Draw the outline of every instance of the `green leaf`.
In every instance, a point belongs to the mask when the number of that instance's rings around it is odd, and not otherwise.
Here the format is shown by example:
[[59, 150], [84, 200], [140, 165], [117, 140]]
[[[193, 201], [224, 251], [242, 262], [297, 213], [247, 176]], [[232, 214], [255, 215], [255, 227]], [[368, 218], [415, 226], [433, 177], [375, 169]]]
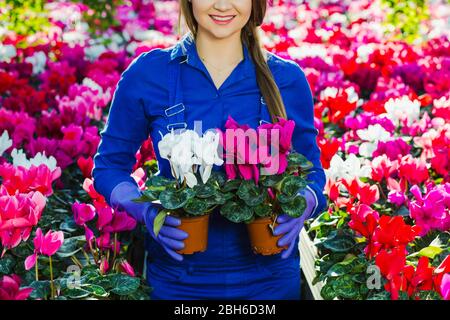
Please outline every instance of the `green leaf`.
[[[172, 186], [176, 183], [173, 179], [169, 179], [163, 176], [159, 175], [155, 175], [153, 176], [152, 176], [147, 180], [146, 185], [149, 188], [153, 190], [154, 190], [158, 189], [154, 187], [167, 187]], [[153, 188], [153, 189], [151, 188], [152, 186]]]
[[343, 253], [347, 252], [354, 247], [355, 243], [354, 238], [347, 234], [338, 234], [337, 230], [330, 233], [330, 234], [325, 241], [322, 242], [322, 245], [326, 248], [334, 252], [339, 253]]
[[67, 297], [73, 299], [79, 299], [87, 297], [91, 294], [90, 291], [86, 290], [82, 288], [71, 288], [73, 289], [68, 289], [64, 290], [63, 294]]
[[288, 176], [282, 181], [281, 186], [281, 192], [285, 194], [287, 197], [292, 196], [293, 196], [299, 193], [299, 191], [303, 189], [307, 186], [306, 181], [302, 178], [298, 176]]
[[209, 177], [208, 183], [212, 183], [215, 182], [220, 186], [218, 187], [223, 187], [227, 181], [227, 179], [226, 174], [222, 171], [212, 171], [211, 174], [210, 179]]
[[431, 246], [424, 248], [419, 251], [419, 256], [423, 256], [427, 257], [431, 259], [434, 259], [434, 257], [442, 252], [443, 250], [442, 248]]
[[300, 217], [304, 212], [307, 206], [305, 198], [301, 196], [300, 196], [293, 198], [293, 201], [286, 203], [281, 203], [280, 205], [283, 212], [287, 214], [291, 217], [296, 218]]
[[69, 217], [66, 221], [62, 222], [60, 226], [60, 230], [65, 231], [71, 233], [72, 233], [79, 229], [78, 228], [77, 224], [75, 222], [72, 217]]
[[287, 158], [289, 167], [300, 167], [304, 170], [306, 170], [312, 167], [312, 163], [303, 155], [299, 153], [295, 152], [293, 152], [289, 154]]
[[442, 297], [436, 291], [432, 290], [423, 290], [425, 291], [420, 291], [418, 292], [418, 296], [419, 296], [421, 300], [442, 300]]
[[328, 271], [326, 276], [335, 277], [341, 276], [346, 274], [351, 270], [351, 266], [342, 264], [343, 263], [336, 263], [338, 264], [334, 264]]
[[65, 239], [62, 245], [57, 252], [56, 255], [61, 258], [66, 258], [74, 255], [82, 249], [82, 248], [79, 244], [79, 242], [84, 242], [85, 240], [85, 236], [76, 236], [69, 238]]
[[43, 299], [47, 297], [49, 295], [50, 291], [50, 281], [44, 280], [46, 281], [34, 281], [28, 286], [34, 289], [30, 295], [31, 300], [32, 299]]
[[344, 297], [342, 298], [352, 299], [356, 298], [359, 294], [359, 289], [358, 287], [352, 279], [353, 278], [349, 275], [344, 275], [340, 277], [339, 277], [333, 281], [333, 288], [335, 291], [338, 297]]
[[202, 198], [208, 198], [213, 196], [217, 191], [214, 187], [208, 184], [199, 184], [201, 185], [196, 185], [193, 189], [197, 197]]
[[133, 277], [123, 274], [115, 274], [111, 276], [111, 281], [113, 289], [111, 291], [116, 294], [121, 295], [128, 295], [132, 293], [138, 289], [140, 284], [140, 279], [135, 277]]
[[369, 297], [367, 300], [391, 300], [391, 296], [389, 292], [385, 291], [381, 292], [378, 292]]
[[238, 223], [244, 222], [249, 220], [252, 218], [253, 214], [252, 209], [247, 206], [243, 201], [239, 200], [235, 201], [229, 201], [224, 205], [220, 208], [220, 212], [224, 217], [233, 222]]
[[235, 180], [230, 180], [226, 182], [222, 190], [224, 192], [229, 192], [238, 189], [241, 183], [241, 180], [237, 179], [233, 179]]
[[153, 231], [155, 235], [155, 237], [157, 237], [164, 223], [165, 219], [167, 215], [167, 211], [165, 210], [160, 210], [154, 220], [153, 227]]
[[183, 208], [187, 213], [191, 215], [198, 216], [202, 215], [206, 212], [210, 205], [210, 203], [206, 200], [208, 199], [201, 199], [191, 198], [186, 204]]
[[267, 217], [271, 215], [272, 213], [272, 207], [266, 204], [263, 203], [258, 205], [253, 208], [255, 215], [259, 217]]
[[166, 190], [162, 192], [161, 193], [159, 198], [164, 208], [171, 210], [173, 210], [181, 208], [185, 205], [186, 205], [187, 201], [195, 196], [194, 190], [186, 188], [188, 189], [174, 190]]
[[12, 273], [13, 269], [16, 264], [14, 259], [9, 255], [7, 255], [0, 259], [0, 274], [3, 275], [8, 275]]
[[83, 286], [83, 289], [87, 291], [96, 296], [102, 297], [106, 297], [110, 294], [101, 286], [93, 284], [91, 284]]
[[142, 192], [142, 196], [135, 199], [132, 199], [133, 202], [141, 203], [144, 202], [151, 202], [159, 199], [159, 193], [165, 189], [158, 191], [148, 189], [146, 190]]
[[236, 194], [237, 194], [239, 198], [243, 200], [247, 205], [252, 207], [260, 204], [264, 201], [267, 196], [267, 193], [265, 189], [258, 188], [252, 180], [244, 180], [241, 184]]
[[266, 176], [262, 176], [261, 180], [261, 184], [266, 187], [272, 187], [279, 183], [283, 177], [282, 175], [268, 175]]
[[332, 285], [327, 282], [322, 288], [320, 293], [321, 293], [322, 298], [325, 300], [333, 300], [336, 296], [336, 294]]

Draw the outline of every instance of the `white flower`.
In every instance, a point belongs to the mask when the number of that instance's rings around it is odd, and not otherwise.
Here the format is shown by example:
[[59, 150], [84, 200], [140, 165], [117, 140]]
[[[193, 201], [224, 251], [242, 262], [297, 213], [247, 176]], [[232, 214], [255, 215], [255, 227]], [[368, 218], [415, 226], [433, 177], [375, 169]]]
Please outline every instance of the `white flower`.
[[371, 172], [371, 167], [368, 165], [362, 165], [360, 159], [353, 154], [350, 154], [345, 161], [337, 154], [333, 156], [333, 157], [330, 163], [330, 168], [325, 170], [327, 178], [335, 181], [339, 179], [351, 179], [357, 177], [369, 177]]
[[369, 56], [374, 52], [374, 48], [375, 49], [373, 44], [366, 44], [359, 46], [357, 49], [357, 62], [360, 63], [364, 63], [368, 62]]
[[219, 148], [220, 136], [218, 132], [207, 131], [199, 141], [199, 143], [194, 144], [194, 150], [197, 157], [201, 162], [199, 169], [202, 179], [203, 183], [207, 182], [210, 176], [212, 169], [213, 165], [223, 165], [223, 160], [220, 156], [219, 152]]
[[162, 137], [158, 144], [158, 148], [161, 158], [169, 160], [173, 176], [178, 180], [182, 181], [186, 181], [187, 185], [192, 188], [198, 183], [195, 174], [199, 170], [203, 184], [207, 182], [211, 173], [213, 165], [222, 165], [223, 161], [219, 155], [219, 142], [220, 137], [219, 133], [208, 131], [201, 137], [197, 132], [192, 130], [185, 130], [181, 133], [176, 133], [172, 131]]
[[361, 139], [366, 141], [361, 144], [359, 148], [359, 153], [363, 156], [367, 157], [371, 157], [373, 153], [376, 149], [379, 141], [386, 141], [390, 139], [390, 133], [383, 128], [379, 123], [374, 125], [369, 125], [367, 129], [360, 129], [356, 131], [357, 134]]
[[45, 156], [45, 150], [43, 153], [39, 152], [32, 159], [28, 160], [22, 149], [16, 150], [18, 149], [14, 148], [11, 153], [13, 160], [13, 165], [17, 167], [18, 166], [22, 166], [28, 169], [33, 165], [38, 166], [44, 164], [52, 171], [56, 169], [57, 165], [56, 159], [52, 156], [48, 157]]
[[10, 138], [9, 140], [9, 135], [7, 130], [4, 130], [3, 134], [0, 137], [0, 156], [9, 148], [12, 146], [13, 141]]
[[17, 53], [16, 48], [12, 45], [4, 45], [0, 43], [0, 62], [10, 62], [12, 58], [16, 57]]
[[35, 52], [32, 56], [26, 58], [25, 61], [32, 64], [33, 66], [33, 72], [32, 70], [33, 75], [37, 75], [43, 72], [45, 68], [47, 59], [47, 57], [44, 52], [40, 51], [39, 52]]
[[386, 111], [386, 115], [389, 119], [393, 121], [396, 126], [400, 125], [400, 120], [407, 119], [407, 124], [410, 125], [419, 119], [420, 115], [420, 102], [417, 100], [411, 101], [407, 96], [403, 96], [403, 97], [399, 99], [395, 99], [391, 98], [386, 102], [384, 106]]
[[99, 96], [103, 95], [103, 88], [96, 82], [90, 78], [87, 77], [83, 79], [82, 84], [83, 85], [87, 87], [88, 87], [94, 91], [97, 91]]

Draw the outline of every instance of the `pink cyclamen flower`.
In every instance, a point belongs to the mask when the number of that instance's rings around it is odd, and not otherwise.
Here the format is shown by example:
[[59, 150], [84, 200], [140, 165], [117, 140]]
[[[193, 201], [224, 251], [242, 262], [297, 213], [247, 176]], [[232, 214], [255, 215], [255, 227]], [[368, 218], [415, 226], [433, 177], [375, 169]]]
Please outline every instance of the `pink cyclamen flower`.
[[25, 194], [16, 192], [14, 195], [9, 195], [6, 188], [2, 185], [0, 185], [0, 238], [3, 248], [4, 246], [3, 255], [7, 248], [13, 248], [19, 245], [22, 240], [24, 241], [28, 240], [33, 226], [37, 225], [46, 203], [46, 198], [38, 191]]
[[64, 235], [62, 231], [54, 232], [50, 230], [44, 235], [40, 227], [36, 231], [36, 235], [33, 240], [35, 248], [34, 253], [26, 258], [25, 262], [25, 266], [26, 270], [30, 270], [35, 264], [39, 253], [40, 254], [45, 255], [50, 257], [55, 254], [62, 245], [64, 241]]
[[450, 300], [450, 273], [447, 273], [443, 276], [440, 288], [441, 293], [444, 300]]
[[102, 232], [111, 233], [119, 232], [124, 231], [129, 231], [133, 230], [136, 226], [136, 220], [134, 219], [124, 211], [114, 210], [108, 206], [107, 208], [101, 208], [98, 212], [97, 228]]
[[93, 205], [89, 204], [75, 202], [75, 203], [72, 204], [72, 210], [74, 215], [74, 219], [77, 225], [83, 226], [94, 218], [96, 213], [95, 211], [95, 207]]
[[7, 163], [0, 166], [0, 175], [3, 179], [3, 184], [11, 195], [18, 191], [21, 193], [26, 193], [32, 191], [38, 191], [47, 197], [53, 194], [52, 183], [61, 176], [61, 168], [57, 167], [52, 170], [45, 164], [41, 164], [38, 166], [32, 165], [28, 168], [21, 166], [15, 166]]
[[135, 273], [134, 268], [130, 265], [128, 261], [124, 260], [120, 263], [120, 267], [122, 271], [129, 275], [133, 277], [135, 277]]
[[[260, 155], [262, 158], [260, 162], [264, 164], [264, 168], [268, 169], [270, 174], [282, 174], [286, 169], [288, 164], [287, 157], [291, 149], [292, 137], [295, 127], [295, 122], [292, 120], [287, 120], [278, 116], [279, 121], [275, 123], [262, 124], [257, 128], [259, 148], [263, 148], [265, 150]], [[275, 166], [275, 171], [273, 171], [272, 166]], [[273, 139], [278, 138], [277, 141], [273, 141]], [[270, 149], [270, 156], [267, 154]]]
[[446, 190], [445, 186], [438, 186], [432, 189], [423, 197], [420, 189], [416, 184], [410, 188], [410, 192], [415, 196], [415, 200], [413, 200], [409, 203], [410, 217], [416, 221], [416, 224], [420, 226], [422, 230], [420, 234], [422, 236], [428, 233], [428, 231], [435, 229], [442, 231], [446, 231], [450, 229], [450, 214], [448, 206], [450, 195]]
[[26, 288], [20, 289], [20, 285], [21, 281], [20, 277], [14, 274], [9, 276], [5, 275], [0, 281], [0, 300], [26, 300], [32, 292], [34, 288]]

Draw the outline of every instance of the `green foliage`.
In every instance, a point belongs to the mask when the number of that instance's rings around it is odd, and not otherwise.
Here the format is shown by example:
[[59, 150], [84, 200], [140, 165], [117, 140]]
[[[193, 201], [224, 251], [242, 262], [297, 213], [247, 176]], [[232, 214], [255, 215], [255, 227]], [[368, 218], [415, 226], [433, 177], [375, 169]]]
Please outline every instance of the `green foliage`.
[[89, 24], [89, 30], [92, 35], [95, 35], [107, 30], [109, 28], [120, 26], [120, 22], [115, 19], [116, 11], [116, 7], [124, 3], [124, 0], [82, 0], [81, 2], [86, 5], [91, 9], [84, 13], [84, 20]]
[[419, 32], [423, 21], [429, 18], [429, 14], [426, 0], [408, 0], [404, 1], [394, 0], [382, 0], [381, 2], [384, 6], [390, 8], [389, 12], [386, 16], [385, 24], [386, 24], [389, 30], [395, 30], [397, 33], [394, 38], [405, 40], [407, 42], [411, 43], [418, 39], [421, 36]]
[[28, 35], [36, 33], [43, 30], [50, 25], [47, 13], [44, 7], [46, 1], [42, 0], [0, 0], [0, 24], [20, 35]]

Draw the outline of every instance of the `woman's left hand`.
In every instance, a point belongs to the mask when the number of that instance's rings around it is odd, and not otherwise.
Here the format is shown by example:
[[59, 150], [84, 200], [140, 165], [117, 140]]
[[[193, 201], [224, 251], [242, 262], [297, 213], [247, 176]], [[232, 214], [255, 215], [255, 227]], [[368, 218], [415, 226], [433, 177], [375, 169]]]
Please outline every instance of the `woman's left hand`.
[[305, 220], [309, 218], [314, 210], [317, 203], [315, 197], [312, 192], [308, 189], [304, 189], [302, 194], [306, 199], [307, 204], [306, 208], [304, 212], [301, 216], [297, 218], [293, 218], [286, 214], [279, 215], [277, 219], [278, 226], [274, 230], [274, 235], [276, 236], [284, 234], [279, 240], [277, 244], [281, 247], [289, 245], [288, 249], [284, 250], [281, 256], [284, 259], [288, 258], [291, 254], [296, 242], [296, 239], [302, 229], [304, 225]]

